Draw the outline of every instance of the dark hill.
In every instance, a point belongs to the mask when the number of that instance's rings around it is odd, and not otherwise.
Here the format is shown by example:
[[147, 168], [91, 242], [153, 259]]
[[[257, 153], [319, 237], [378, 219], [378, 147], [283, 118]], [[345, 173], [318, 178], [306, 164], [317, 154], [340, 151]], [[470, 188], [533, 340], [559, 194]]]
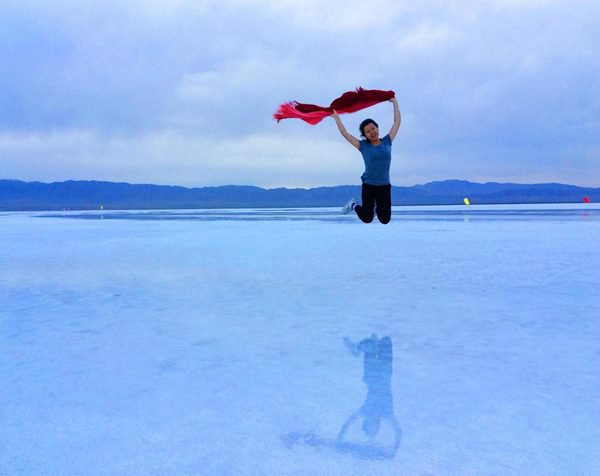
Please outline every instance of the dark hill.
[[[139, 209], [239, 208], [258, 207], [307, 207], [340, 206], [352, 197], [360, 198], [360, 186], [321, 187], [309, 189], [289, 189], [285, 188], [265, 189], [259, 187], [230, 185], [217, 187], [187, 188], [179, 186], [172, 186], [91, 181], [70, 181], [49, 183], [0, 180], [0, 210], [8, 211], [82, 209]], [[593, 202], [600, 202], [600, 188], [588, 188], [555, 183], [547, 184], [477, 183], [458, 180], [446, 180], [408, 187], [393, 187], [393, 205], [418, 205], [463, 204], [463, 197], [469, 197], [472, 204], [535, 203], [580, 203], [586, 195]]]

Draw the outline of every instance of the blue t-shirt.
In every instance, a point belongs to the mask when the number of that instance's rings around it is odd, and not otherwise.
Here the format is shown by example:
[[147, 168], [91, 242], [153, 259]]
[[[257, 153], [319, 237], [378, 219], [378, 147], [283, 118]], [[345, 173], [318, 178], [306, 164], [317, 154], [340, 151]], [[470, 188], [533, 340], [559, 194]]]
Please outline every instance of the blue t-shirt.
[[382, 138], [379, 145], [375, 146], [365, 139], [360, 141], [360, 149], [365, 165], [365, 171], [361, 177], [363, 183], [374, 185], [386, 185], [390, 184], [390, 179], [389, 175], [391, 162], [391, 153], [392, 141], [389, 134]]

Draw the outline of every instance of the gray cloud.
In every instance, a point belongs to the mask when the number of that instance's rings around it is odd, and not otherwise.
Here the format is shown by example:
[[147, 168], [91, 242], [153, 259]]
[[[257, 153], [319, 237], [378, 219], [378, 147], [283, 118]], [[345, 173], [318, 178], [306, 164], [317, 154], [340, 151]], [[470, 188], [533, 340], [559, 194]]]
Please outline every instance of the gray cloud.
[[[361, 172], [360, 156], [345, 144], [329, 120], [313, 127], [291, 119], [276, 125], [270, 116], [279, 103], [292, 99], [325, 104], [344, 91], [359, 86], [397, 90], [403, 114], [403, 125], [395, 145], [394, 183], [407, 184], [445, 178], [528, 182], [550, 180], [597, 186], [600, 179], [599, 155], [600, 63], [594, 50], [600, 42], [600, 8], [593, 1], [552, 1], [414, 2], [377, 0], [368, 4], [356, 1], [178, 1], [143, 0], [125, 3], [119, 2], [17, 2], [4, 8], [8, 27], [0, 32], [0, 65], [5, 73], [0, 77], [0, 152], [3, 158], [0, 175], [7, 178], [48, 179], [91, 178], [196, 185], [224, 183], [248, 183], [267, 186], [310, 186], [357, 182]], [[386, 104], [343, 118], [352, 132], [364, 116], [375, 116], [385, 128], [391, 124], [391, 108]]]

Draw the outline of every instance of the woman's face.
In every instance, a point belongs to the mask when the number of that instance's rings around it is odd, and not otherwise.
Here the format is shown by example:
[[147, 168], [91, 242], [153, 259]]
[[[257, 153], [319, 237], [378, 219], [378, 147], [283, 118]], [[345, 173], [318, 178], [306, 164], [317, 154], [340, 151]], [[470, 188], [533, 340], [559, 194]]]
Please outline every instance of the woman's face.
[[364, 136], [371, 142], [376, 142], [379, 138], [379, 132], [378, 127], [374, 125], [376, 124], [370, 123], [364, 127], [363, 132]]

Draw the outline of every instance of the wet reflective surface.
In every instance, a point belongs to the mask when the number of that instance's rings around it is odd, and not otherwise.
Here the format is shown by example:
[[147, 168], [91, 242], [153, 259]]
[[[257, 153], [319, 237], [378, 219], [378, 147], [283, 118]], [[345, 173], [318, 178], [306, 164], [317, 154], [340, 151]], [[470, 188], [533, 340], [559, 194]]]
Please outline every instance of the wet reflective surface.
[[600, 464], [600, 386], [599, 209], [593, 206], [396, 208], [390, 225], [366, 224], [330, 209], [292, 210], [0, 213], [0, 370], [4, 378], [0, 391], [0, 474], [283, 474], [348, 475], [381, 474], [532, 474], [592, 474]]
[[[281, 209], [230, 209], [174, 210], [122, 211], [70, 211], [41, 213], [37, 216], [49, 218], [98, 219], [149, 220], [238, 221], [295, 221], [306, 220], [348, 223], [357, 220], [353, 212], [345, 216], [340, 214], [339, 208], [299, 208]], [[538, 205], [505, 205], [459, 206], [393, 206], [393, 217], [397, 220], [450, 220], [454, 219], [467, 220], [471, 219], [526, 220], [531, 218], [540, 219], [600, 219], [600, 207], [596, 204], [542, 204]]]

